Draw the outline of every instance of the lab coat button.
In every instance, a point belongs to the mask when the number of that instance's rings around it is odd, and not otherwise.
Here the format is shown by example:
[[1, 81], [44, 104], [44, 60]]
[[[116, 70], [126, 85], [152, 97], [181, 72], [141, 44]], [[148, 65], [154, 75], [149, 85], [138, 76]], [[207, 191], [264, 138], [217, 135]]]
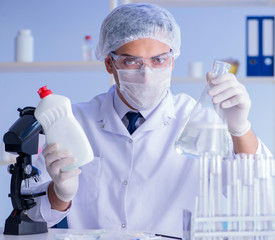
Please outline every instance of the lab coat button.
[[166, 121], [165, 120], [164, 125], [169, 125], [169, 123], [170, 122]]
[[126, 228], [126, 224], [123, 223], [121, 226], [122, 228]]
[[132, 139], [129, 139], [128, 142], [131, 143], [133, 142]]
[[128, 183], [126, 180], [122, 183], [125, 185], [129, 184]]

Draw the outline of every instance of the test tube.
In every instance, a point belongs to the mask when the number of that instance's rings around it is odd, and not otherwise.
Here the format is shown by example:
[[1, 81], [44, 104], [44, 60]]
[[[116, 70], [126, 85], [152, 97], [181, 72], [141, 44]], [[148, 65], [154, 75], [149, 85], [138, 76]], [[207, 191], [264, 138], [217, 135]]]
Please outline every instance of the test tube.
[[[239, 196], [240, 200], [239, 209], [239, 215], [242, 216], [249, 216], [253, 219], [253, 216], [251, 216], [251, 209], [253, 212], [253, 194], [251, 197], [252, 192], [251, 191], [253, 188], [253, 155], [249, 155], [242, 153], [243, 154], [238, 154], [238, 158], [239, 180], [238, 180], [240, 185]], [[239, 224], [239, 229], [241, 232], [248, 231], [252, 231], [253, 229], [253, 221], [251, 220], [247, 220], [245, 221], [241, 221]], [[254, 236], [250, 236], [245, 239], [248, 240], [254, 240]]]
[[241, 154], [241, 158], [240, 167], [241, 174], [240, 176], [242, 184], [242, 193], [241, 191], [242, 197], [242, 204], [241, 215], [243, 216], [247, 216], [248, 214], [248, 203], [247, 205], [248, 197], [248, 162], [247, 155], [245, 154]]
[[[238, 216], [238, 199], [237, 182], [238, 182], [237, 175], [237, 161], [238, 160], [234, 159], [232, 161], [232, 179], [231, 181], [232, 185], [231, 209], [231, 216]], [[232, 230], [234, 231], [238, 231], [238, 222], [232, 222]]]
[[[239, 230], [238, 225], [238, 221], [232, 219], [231, 217], [237, 217], [238, 205], [238, 200], [237, 202], [238, 197], [237, 190], [237, 160], [235, 159], [231, 159], [227, 160], [227, 216], [229, 217], [228, 226], [228, 232], [232, 232], [232, 231], [236, 232]], [[236, 240], [240, 239], [236, 236], [231, 236], [227, 238], [230, 240]]]
[[[274, 192], [273, 185], [272, 175], [271, 164], [271, 160], [269, 157], [265, 156], [264, 160], [265, 164], [266, 174], [266, 182], [267, 200], [266, 204], [267, 206], [267, 215], [272, 215], [274, 212], [274, 195], [273, 190]], [[268, 223], [268, 231], [273, 230], [273, 222], [271, 219]]]
[[[271, 178], [271, 187], [273, 195], [272, 194], [273, 198], [272, 197], [273, 210], [272, 215], [275, 216], [275, 205], [274, 207], [275, 201], [274, 203], [275, 199], [275, 188], [274, 190], [275, 186], [275, 159], [272, 157], [270, 157], [270, 162]], [[273, 219], [272, 224], [272, 230], [275, 230], [275, 222]]]
[[[210, 194], [209, 198], [210, 208], [209, 206], [210, 213], [210, 217], [221, 217], [222, 215], [222, 157], [217, 155], [213, 156], [212, 155], [210, 166], [211, 164], [210, 173], [210, 191], [209, 189]], [[220, 223], [216, 221], [211, 223], [211, 226], [210, 230], [212, 231], [219, 232], [223, 230], [222, 220]], [[222, 239], [221, 237], [217, 237], [217, 239]]]
[[203, 216], [206, 217], [208, 216], [208, 207], [209, 205], [208, 200], [209, 182], [209, 156], [207, 153], [204, 157], [203, 166]]
[[[208, 199], [209, 193], [208, 195], [209, 187], [209, 159], [210, 157], [208, 153], [205, 153], [200, 155], [200, 177], [199, 181], [200, 187], [199, 186], [198, 212], [198, 216], [201, 217], [208, 217], [209, 203]], [[206, 223], [199, 223], [198, 226], [199, 231], [203, 231], [207, 229]]]
[[[216, 167], [215, 180], [216, 196], [215, 207], [216, 211], [215, 212], [215, 216], [221, 217], [222, 215], [222, 195], [223, 197], [222, 190], [222, 157], [218, 155], [217, 157], [216, 155]], [[221, 231], [223, 230], [222, 222], [218, 223], [217, 222], [216, 230]]]
[[[232, 213], [232, 159], [228, 159], [226, 163], [227, 167], [226, 169], [227, 171], [227, 216], [230, 217]], [[232, 231], [232, 223], [230, 220], [228, 223], [228, 231]]]
[[[256, 160], [257, 178], [258, 180], [257, 185], [258, 195], [261, 196], [257, 198], [257, 204], [258, 202], [257, 210], [258, 216], [267, 216], [268, 214], [267, 207], [268, 203], [267, 188], [267, 179], [266, 162], [263, 155], [261, 154], [256, 156]], [[263, 231], [267, 231], [268, 229], [268, 221], [260, 221], [258, 225], [259, 230]]]
[[[248, 165], [248, 171], [247, 169], [248, 174], [247, 185], [248, 190], [247, 191], [247, 215], [251, 217], [255, 216], [254, 213], [254, 155], [252, 154], [251, 153], [248, 157], [247, 161]], [[253, 221], [251, 221], [247, 223], [246, 228], [247, 231], [252, 231], [254, 226], [253, 225]]]
[[[259, 216], [260, 216], [260, 199], [259, 192], [260, 194], [259, 187], [259, 182], [257, 170], [255, 171], [254, 186], [254, 213], [256, 217]], [[261, 229], [261, 225], [259, 221], [257, 220], [255, 220], [254, 225], [254, 230], [256, 231], [260, 231]], [[255, 161], [255, 168], [257, 165], [257, 161]]]
[[[236, 168], [237, 174], [236, 172], [237, 184], [237, 192], [236, 190], [237, 197], [236, 195], [237, 203], [237, 216], [242, 216], [243, 210], [242, 212], [243, 206], [243, 198], [242, 194], [243, 190], [242, 173], [242, 167], [243, 169], [241, 156], [242, 155], [238, 154], [236, 156], [236, 162], [237, 166]], [[244, 222], [239, 221], [238, 226], [239, 231], [243, 231], [244, 230], [243, 223]]]

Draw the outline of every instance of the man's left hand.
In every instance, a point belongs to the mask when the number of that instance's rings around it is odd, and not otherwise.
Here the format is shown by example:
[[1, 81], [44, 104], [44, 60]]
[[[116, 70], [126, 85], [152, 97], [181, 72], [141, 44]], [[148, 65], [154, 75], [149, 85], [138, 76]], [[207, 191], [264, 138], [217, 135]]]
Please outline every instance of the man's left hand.
[[210, 84], [210, 88], [208, 94], [213, 97], [212, 99], [214, 104], [220, 104], [221, 109], [227, 122], [229, 131], [233, 136], [242, 136], [250, 130], [251, 126], [250, 122], [248, 120], [248, 116], [251, 105], [251, 101], [249, 95], [246, 90], [245, 86], [240, 83], [236, 78], [234, 74], [229, 73], [227, 74], [223, 74], [217, 77], [213, 76], [213, 73], [209, 72], [207, 75], [207, 79]]

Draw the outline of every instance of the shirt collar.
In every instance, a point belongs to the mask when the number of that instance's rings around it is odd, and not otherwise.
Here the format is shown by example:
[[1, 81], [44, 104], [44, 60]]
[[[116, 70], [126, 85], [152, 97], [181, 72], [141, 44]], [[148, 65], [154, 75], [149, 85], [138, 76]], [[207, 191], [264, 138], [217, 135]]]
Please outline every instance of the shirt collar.
[[128, 111], [134, 111], [131, 109], [122, 101], [117, 92], [117, 88], [115, 89], [114, 98], [114, 108], [118, 115], [120, 119], [122, 119]]

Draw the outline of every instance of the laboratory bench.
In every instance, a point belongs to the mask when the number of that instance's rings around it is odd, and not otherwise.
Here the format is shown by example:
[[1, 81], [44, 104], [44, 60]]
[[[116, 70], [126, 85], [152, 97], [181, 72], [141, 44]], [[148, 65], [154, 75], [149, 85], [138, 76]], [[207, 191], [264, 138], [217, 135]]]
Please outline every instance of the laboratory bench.
[[[53, 228], [49, 228], [47, 233], [34, 234], [28, 235], [7, 235], [3, 234], [4, 228], [0, 226], [0, 240], [56, 240], [60, 239], [56, 236], [60, 235], [69, 234], [75, 235], [73, 234], [81, 234], [85, 235], [85, 233], [89, 234], [92, 231], [105, 231], [103, 230], [93, 230], [89, 229], [83, 230], [69, 229]], [[161, 240], [173, 240], [176, 238], [169, 238], [161, 237]], [[125, 232], [114, 232], [114, 234], [123, 234], [127, 232]], [[121, 237], [123, 238], [121, 239], [127, 239], [125, 238]], [[67, 240], [66, 238], [63, 240]], [[88, 239], [92, 239], [94, 238], [90, 238]], [[89, 238], [84, 238], [87, 239]], [[114, 239], [109, 239], [112, 240]]]

